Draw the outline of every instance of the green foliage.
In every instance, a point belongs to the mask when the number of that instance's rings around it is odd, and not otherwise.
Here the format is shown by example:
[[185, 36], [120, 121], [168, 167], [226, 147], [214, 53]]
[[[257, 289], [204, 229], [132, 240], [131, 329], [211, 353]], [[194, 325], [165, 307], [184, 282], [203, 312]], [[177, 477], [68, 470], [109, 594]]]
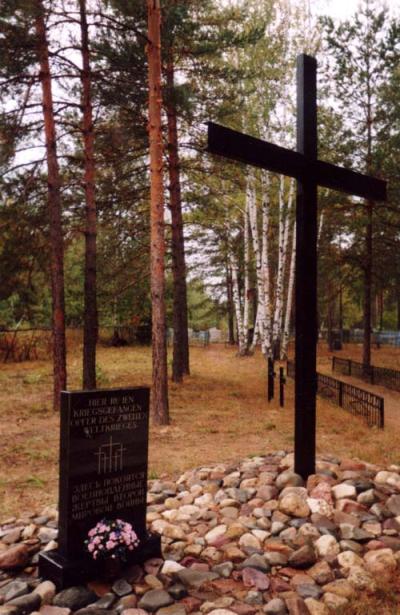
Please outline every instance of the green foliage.
[[107, 375], [104, 370], [103, 370], [99, 364], [96, 364], [96, 381], [99, 386], [101, 386], [105, 387], [105, 386], [109, 385], [110, 381]]
[[[209, 0], [163, 0], [162, 39], [163, 68], [172, 61], [176, 74], [174, 88], [163, 87], [164, 101], [174, 100], [178, 114], [183, 198], [190, 279], [188, 297], [190, 326], [196, 329], [225, 325], [228, 255], [232, 250], [239, 260], [239, 276], [243, 276], [243, 215], [246, 168], [204, 155], [205, 132], [203, 123], [211, 119], [291, 147], [294, 143], [293, 95], [295, 56], [299, 51], [318, 53], [320, 66], [326, 66], [326, 79], [321, 81], [319, 113], [319, 157], [389, 177], [389, 208], [377, 207], [374, 216], [375, 292], [384, 289], [387, 308], [384, 324], [394, 326], [400, 289], [399, 225], [400, 163], [400, 113], [399, 26], [377, 2], [364, 1], [354, 18], [338, 25], [326, 17], [315, 30], [301, 4], [269, 0], [238, 0], [229, 4]], [[146, 3], [141, 0], [111, 0], [92, 7], [91, 45], [95, 118], [96, 198], [98, 213], [98, 300], [100, 325], [146, 324], [150, 321], [151, 307], [149, 284], [149, 191], [147, 117]], [[27, 149], [42, 139], [39, 84], [34, 30], [35, 4], [34, 0], [0, 0], [0, 288], [0, 327], [11, 327], [17, 324], [50, 325], [51, 302], [45, 169], [41, 153]], [[72, 20], [71, 9], [59, 1], [45, 2], [51, 57], [63, 192], [66, 319], [68, 326], [81, 326], [83, 312], [84, 208], [82, 168], [79, 73], [74, 68], [57, 24], [58, 19]], [[338, 287], [343, 287], [344, 326], [360, 324], [361, 313], [364, 216], [362, 206], [325, 190], [320, 192], [320, 209], [325, 218], [320, 239], [319, 293], [320, 321], [326, 320], [330, 303], [335, 302], [334, 319], [338, 320]], [[278, 181], [273, 178], [271, 196], [271, 220], [269, 242], [273, 274], [276, 270]], [[374, 106], [371, 157], [367, 158], [365, 113], [370, 77], [373, 85], [370, 103]], [[172, 312], [172, 282], [169, 274], [167, 284], [169, 326]], [[79, 36], [71, 22], [71, 44], [76, 46]], [[252, 259], [251, 286], [255, 286], [255, 267]], [[261, 194], [258, 174], [257, 195]]]
[[46, 483], [40, 478], [34, 475], [28, 477], [25, 481], [25, 482], [28, 486], [37, 488], [42, 489], [44, 488]]
[[[7, 71], [7, 75], [9, 79], [18, 83], [23, 75], [27, 72], [35, 61], [35, 36], [32, 30], [32, 22], [34, 18], [37, 4], [32, 0], [0, 0], [0, 71]], [[2, 90], [3, 95], [7, 92]]]
[[42, 377], [41, 374], [33, 373], [31, 374], [27, 374], [23, 379], [23, 383], [25, 384], [29, 384], [33, 385], [37, 384], [41, 381]]
[[195, 330], [203, 330], [218, 326], [218, 320], [217, 306], [206, 291], [203, 282], [200, 280], [196, 279], [190, 281], [188, 285], [188, 310], [189, 326]]
[[[370, 174], [391, 178], [389, 169], [397, 166], [399, 147], [392, 139], [395, 131], [391, 128], [399, 116], [395, 106], [399, 100], [399, 90], [389, 92], [396, 74], [400, 53], [400, 36], [399, 23], [389, 17], [387, 9], [378, 0], [363, 0], [354, 16], [338, 24], [330, 18], [321, 19], [324, 35], [324, 104], [325, 126], [330, 128], [324, 135], [322, 145], [327, 158]], [[347, 326], [362, 326], [361, 308], [364, 291], [363, 276], [366, 260], [365, 232], [369, 211], [357, 200], [325, 194], [325, 230], [321, 241], [320, 294], [321, 312], [326, 316], [332, 301], [336, 304], [336, 319], [338, 311], [338, 290], [340, 286], [345, 289], [344, 319]], [[373, 245], [373, 295], [377, 297], [383, 288], [395, 288], [400, 274], [397, 241], [400, 219], [396, 185], [392, 180], [389, 184], [389, 204], [374, 204], [372, 211]], [[377, 311], [373, 309], [373, 325], [379, 322]]]

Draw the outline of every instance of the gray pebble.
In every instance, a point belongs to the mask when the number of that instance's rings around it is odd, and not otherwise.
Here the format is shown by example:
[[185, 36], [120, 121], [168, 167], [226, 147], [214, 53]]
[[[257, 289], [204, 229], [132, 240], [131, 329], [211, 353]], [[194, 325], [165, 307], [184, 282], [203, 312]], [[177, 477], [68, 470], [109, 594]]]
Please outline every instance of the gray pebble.
[[132, 587], [130, 583], [129, 583], [124, 579], [119, 579], [114, 583], [112, 587], [112, 591], [119, 597], [122, 597], [132, 593]]

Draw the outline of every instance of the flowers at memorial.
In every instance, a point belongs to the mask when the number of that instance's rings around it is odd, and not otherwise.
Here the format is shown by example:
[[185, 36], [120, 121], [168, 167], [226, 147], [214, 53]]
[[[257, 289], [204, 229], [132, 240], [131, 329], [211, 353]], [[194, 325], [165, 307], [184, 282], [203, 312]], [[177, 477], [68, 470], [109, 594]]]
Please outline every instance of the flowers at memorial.
[[118, 559], [122, 561], [126, 561], [129, 553], [139, 546], [140, 541], [131, 524], [120, 519], [110, 520], [104, 518], [96, 524], [97, 525], [88, 532], [88, 538], [85, 542], [86, 549], [94, 560], [106, 559], [107, 558]]

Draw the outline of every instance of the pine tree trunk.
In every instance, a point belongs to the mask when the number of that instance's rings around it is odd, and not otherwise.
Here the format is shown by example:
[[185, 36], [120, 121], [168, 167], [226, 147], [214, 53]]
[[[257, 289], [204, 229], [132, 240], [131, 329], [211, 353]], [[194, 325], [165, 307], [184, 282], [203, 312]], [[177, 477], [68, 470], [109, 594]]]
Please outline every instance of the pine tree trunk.
[[343, 287], [341, 283], [339, 290], [339, 326], [341, 337], [342, 342], [343, 340]]
[[37, 38], [37, 50], [40, 67], [40, 79], [42, 90], [42, 97], [48, 177], [48, 208], [50, 232], [52, 306], [53, 362], [53, 404], [54, 410], [60, 410], [60, 391], [66, 389], [67, 383], [66, 355], [64, 280], [64, 257], [60, 190], [61, 184], [57, 154], [53, 101], [48, 49], [43, 5], [41, 0], [37, 0], [36, 4], [37, 10], [35, 21], [35, 27]]
[[399, 331], [400, 329], [400, 292], [398, 292], [397, 297], [397, 331]]
[[379, 315], [378, 293], [376, 289], [375, 292], [371, 307], [371, 326], [374, 330], [377, 326]]
[[177, 116], [174, 95], [174, 67], [171, 49], [166, 68], [167, 92], [168, 146], [169, 186], [172, 235], [172, 259], [173, 281], [173, 358], [172, 381], [181, 382], [184, 375], [190, 374], [189, 355], [188, 321], [186, 272], [181, 194], [180, 173], [180, 165], [178, 145]]
[[[364, 329], [363, 350], [363, 363], [368, 373], [371, 362], [371, 322], [372, 282], [372, 270], [373, 264], [372, 260], [373, 244], [373, 202], [369, 200], [365, 201], [366, 211], [365, 255], [364, 262], [364, 296], [363, 325]], [[366, 170], [369, 175], [372, 175], [374, 170], [372, 164], [372, 137], [373, 113], [370, 75], [368, 73], [367, 78], [367, 95], [368, 97], [366, 109], [366, 126], [367, 130], [366, 151]]]
[[162, 112], [161, 71], [160, 0], [147, 0], [148, 18], [148, 37], [149, 41], [147, 46], [149, 89], [149, 122], [148, 126], [150, 149], [150, 160], [151, 256], [151, 287], [152, 309], [152, 362], [153, 366], [152, 383], [152, 405], [151, 410], [154, 423], [159, 424], [169, 424], [168, 389], [167, 354], [166, 325], [165, 298], [165, 235], [164, 212], [163, 157], [163, 145], [161, 116]]
[[328, 295], [327, 318], [327, 334], [328, 348], [331, 353], [334, 349], [333, 344], [333, 317], [334, 305], [333, 294], [334, 294], [330, 283], [328, 286]]
[[396, 283], [396, 294], [397, 314], [397, 331], [400, 331], [400, 274], [398, 273], [397, 272]]
[[86, 10], [86, 0], [79, 0], [81, 35], [82, 69], [81, 73], [82, 93], [82, 105], [83, 115], [82, 126], [84, 153], [84, 180], [85, 206], [85, 257], [84, 280], [84, 321], [83, 344], [83, 389], [96, 389], [96, 348], [98, 333], [97, 292], [96, 238], [97, 230], [97, 217], [95, 195], [95, 173], [93, 116], [91, 94], [91, 75], [87, 17]]
[[364, 321], [363, 358], [363, 365], [369, 367], [371, 363], [371, 310], [372, 288], [372, 214], [373, 204], [371, 201], [367, 201], [366, 205], [367, 209], [367, 219], [365, 245], [364, 276]]

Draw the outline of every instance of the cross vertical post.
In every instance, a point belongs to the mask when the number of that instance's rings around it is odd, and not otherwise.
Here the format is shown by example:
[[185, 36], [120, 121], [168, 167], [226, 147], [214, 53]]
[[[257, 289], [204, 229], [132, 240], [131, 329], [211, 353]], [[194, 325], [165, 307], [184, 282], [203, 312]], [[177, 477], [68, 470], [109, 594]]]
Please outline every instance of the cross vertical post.
[[[313, 172], [302, 176], [297, 183], [296, 214], [296, 283], [295, 296], [296, 300], [295, 323], [296, 335], [295, 352], [295, 471], [305, 478], [315, 472], [316, 430], [316, 363], [317, 317], [317, 182]], [[300, 55], [297, 59], [297, 151], [311, 162], [317, 160], [317, 116], [316, 93], [316, 61], [312, 56]]]

